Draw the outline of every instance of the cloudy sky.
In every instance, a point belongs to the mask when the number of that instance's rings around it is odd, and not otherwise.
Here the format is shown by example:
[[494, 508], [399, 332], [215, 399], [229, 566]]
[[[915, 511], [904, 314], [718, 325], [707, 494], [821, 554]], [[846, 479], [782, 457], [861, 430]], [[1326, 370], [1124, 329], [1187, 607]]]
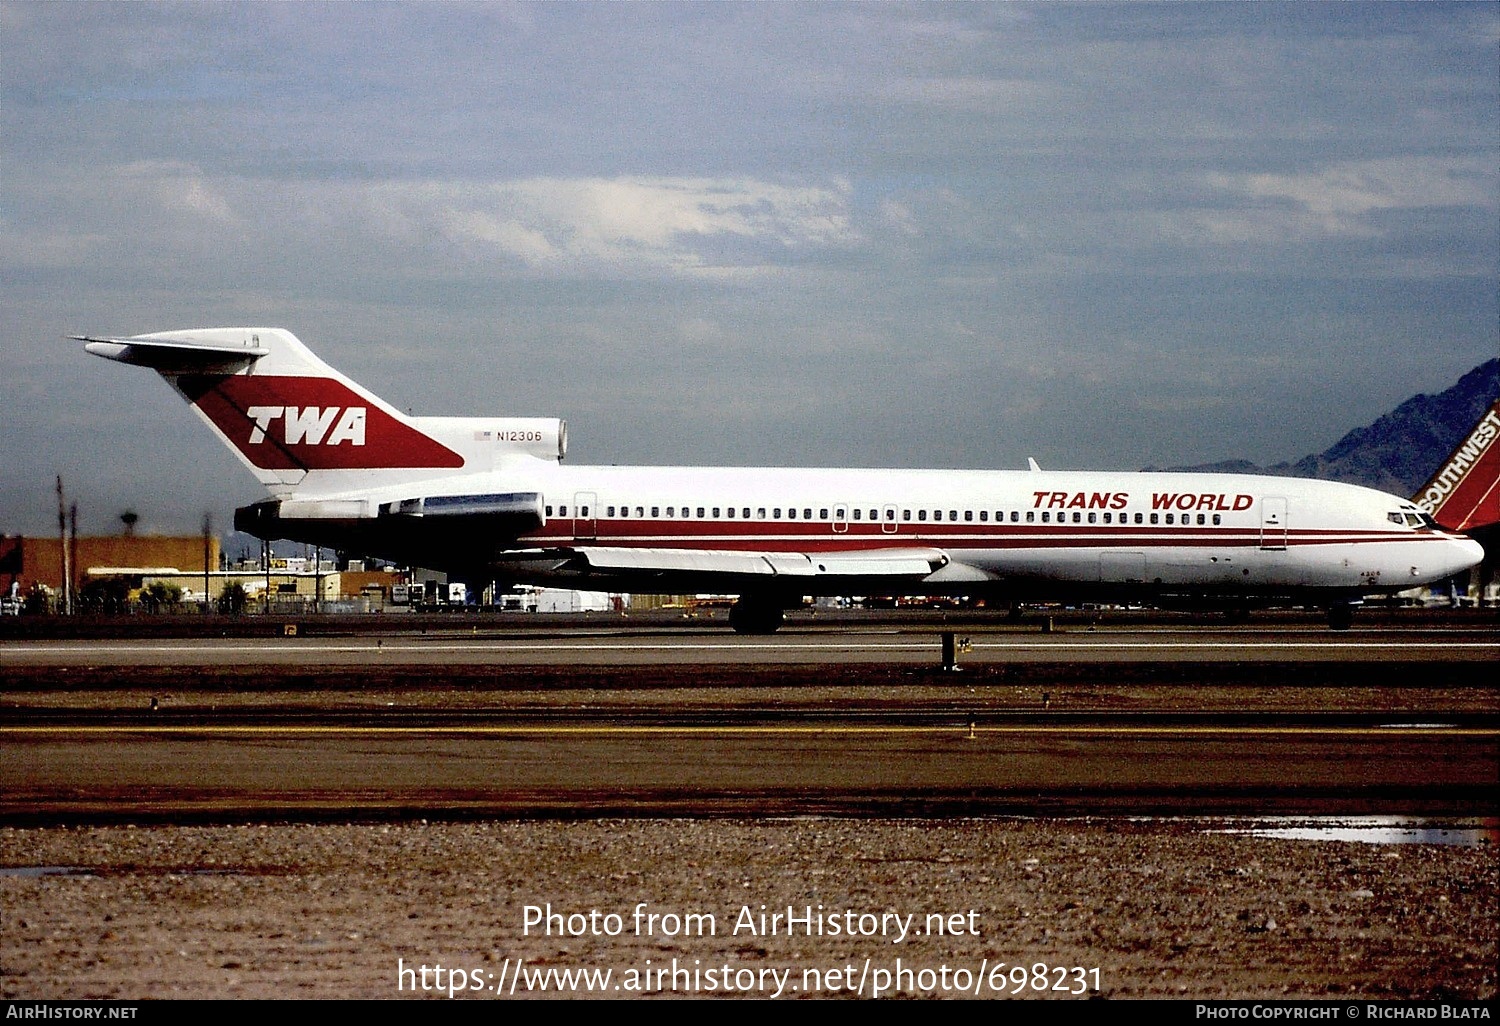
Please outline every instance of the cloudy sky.
[[191, 530], [261, 496], [255, 483], [153, 374], [89, 357], [62, 335], [246, 324], [286, 327], [374, 392], [420, 414], [566, 416], [573, 462], [916, 466], [1126, 468], [1237, 457], [1270, 462], [1318, 451], [1414, 392], [1440, 390], [1500, 349], [1500, 8], [1493, 4], [841, 4], [835, 3], [197, 4], [5, 2], [0, 19], [0, 532], [54, 530], [53, 475], [63, 473], [85, 531], [117, 529], [121, 509], [139, 510], [143, 530]]

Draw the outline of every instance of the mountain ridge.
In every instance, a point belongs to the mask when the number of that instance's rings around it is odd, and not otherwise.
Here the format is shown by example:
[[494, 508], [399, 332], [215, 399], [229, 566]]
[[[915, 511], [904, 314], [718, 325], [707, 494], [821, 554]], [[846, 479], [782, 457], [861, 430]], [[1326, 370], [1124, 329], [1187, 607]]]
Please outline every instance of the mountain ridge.
[[1352, 430], [1323, 452], [1293, 460], [1263, 467], [1245, 459], [1230, 459], [1204, 464], [1164, 468], [1171, 471], [1258, 474], [1324, 479], [1361, 485], [1408, 497], [1418, 490], [1467, 434], [1500, 392], [1500, 357], [1478, 365], [1442, 393], [1415, 395], [1369, 424]]

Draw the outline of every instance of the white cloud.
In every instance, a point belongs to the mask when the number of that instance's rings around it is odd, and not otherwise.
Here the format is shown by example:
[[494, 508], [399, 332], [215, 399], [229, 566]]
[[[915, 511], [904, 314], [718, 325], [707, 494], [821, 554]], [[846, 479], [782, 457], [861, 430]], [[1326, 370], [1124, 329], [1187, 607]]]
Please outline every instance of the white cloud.
[[849, 245], [856, 238], [849, 209], [850, 185], [842, 182], [808, 186], [786, 185], [750, 179], [646, 178], [546, 178], [489, 183], [461, 182], [388, 182], [368, 188], [367, 209], [394, 233], [431, 232], [452, 243], [509, 258], [533, 268], [586, 268], [608, 270], [668, 269], [686, 273], [732, 264], [751, 266], [760, 261], [753, 253], [726, 255], [725, 245], [792, 249]]
[[1214, 234], [1232, 237], [1250, 234], [1253, 221], [1276, 234], [1303, 234], [1314, 231], [1343, 235], [1376, 234], [1366, 215], [1382, 210], [1469, 206], [1493, 210], [1497, 206], [1496, 173], [1490, 162], [1472, 158], [1402, 156], [1339, 164], [1319, 171], [1296, 174], [1216, 174], [1205, 177], [1206, 184], [1215, 189], [1269, 204], [1254, 214], [1209, 215], [1200, 222]]
[[143, 183], [152, 191], [161, 207], [168, 210], [176, 210], [226, 223], [234, 223], [237, 219], [225, 197], [209, 183], [200, 169], [192, 164], [164, 161], [142, 161], [119, 168], [118, 177], [127, 181]]

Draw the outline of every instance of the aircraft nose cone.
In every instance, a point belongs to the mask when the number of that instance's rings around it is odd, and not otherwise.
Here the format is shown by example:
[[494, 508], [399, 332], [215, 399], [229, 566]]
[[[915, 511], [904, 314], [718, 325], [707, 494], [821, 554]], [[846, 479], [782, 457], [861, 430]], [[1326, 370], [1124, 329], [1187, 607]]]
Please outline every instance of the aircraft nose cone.
[[1475, 539], [1464, 537], [1455, 537], [1450, 539], [1446, 554], [1450, 567], [1442, 576], [1447, 576], [1464, 571], [1480, 563], [1484, 555], [1483, 547]]

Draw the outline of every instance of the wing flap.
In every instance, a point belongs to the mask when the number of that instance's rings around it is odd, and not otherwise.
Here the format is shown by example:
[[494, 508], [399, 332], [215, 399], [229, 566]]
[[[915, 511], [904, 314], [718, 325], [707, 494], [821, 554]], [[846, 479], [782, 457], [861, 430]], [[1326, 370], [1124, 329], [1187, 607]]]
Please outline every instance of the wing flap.
[[727, 577], [792, 577], [923, 578], [948, 562], [948, 556], [938, 549], [901, 549], [815, 553], [608, 547], [579, 547], [573, 551], [590, 569], [602, 572], [721, 575]]

